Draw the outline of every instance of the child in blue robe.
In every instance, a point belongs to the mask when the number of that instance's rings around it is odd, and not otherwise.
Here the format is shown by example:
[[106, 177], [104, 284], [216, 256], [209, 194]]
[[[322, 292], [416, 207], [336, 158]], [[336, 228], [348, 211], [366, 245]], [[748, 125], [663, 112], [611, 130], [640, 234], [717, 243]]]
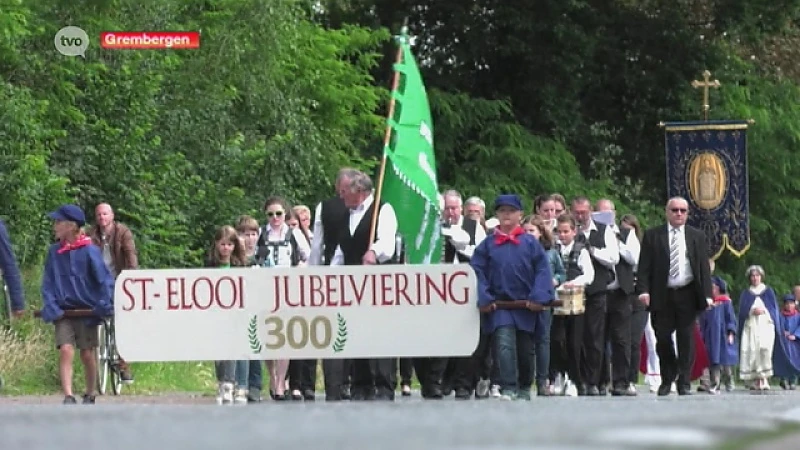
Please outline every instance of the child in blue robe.
[[495, 202], [495, 213], [499, 223], [491, 234], [476, 247], [470, 263], [476, 274], [478, 282], [478, 309], [487, 315], [483, 325], [485, 333], [492, 334], [502, 400], [530, 399], [534, 373], [532, 353], [535, 339], [540, 338], [545, 328], [543, 308], [554, 300], [553, 277], [549, 264], [549, 259], [539, 240], [524, 231], [520, 224], [522, 217], [521, 199], [516, 195], [500, 195]]
[[[786, 345], [789, 350], [788, 354], [800, 354], [800, 313], [798, 313], [796, 306], [796, 301], [793, 294], [786, 294], [783, 299], [784, 304], [781, 314], [781, 323], [783, 331], [782, 339], [786, 341]], [[780, 384], [783, 389], [794, 390], [798, 379], [798, 374], [795, 374], [782, 378]]]
[[710, 385], [708, 392], [713, 395], [719, 394], [721, 381], [725, 383], [726, 391], [731, 392], [733, 388], [733, 368], [738, 362], [738, 346], [736, 342], [737, 321], [730, 297], [727, 294], [727, 286], [724, 280], [717, 276], [712, 276], [712, 291], [714, 298], [714, 303], [700, 316], [700, 327], [710, 364]]

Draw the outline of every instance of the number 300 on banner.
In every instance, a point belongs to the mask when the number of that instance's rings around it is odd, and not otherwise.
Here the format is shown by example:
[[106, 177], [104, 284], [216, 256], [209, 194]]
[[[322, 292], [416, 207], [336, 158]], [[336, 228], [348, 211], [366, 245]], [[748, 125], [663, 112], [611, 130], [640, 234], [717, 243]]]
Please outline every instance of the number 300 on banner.
[[271, 350], [278, 350], [288, 344], [292, 349], [303, 349], [310, 343], [315, 349], [324, 349], [330, 346], [333, 336], [333, 331], [330, 319], [324, 316], [317, 316], [309, 320], [301, 316], [293, 316], [286, 321], [278, 316], [269, 316], [264, 322], [267, 327], [267, 335], [269, 339], [264, 342], [264, 348]]

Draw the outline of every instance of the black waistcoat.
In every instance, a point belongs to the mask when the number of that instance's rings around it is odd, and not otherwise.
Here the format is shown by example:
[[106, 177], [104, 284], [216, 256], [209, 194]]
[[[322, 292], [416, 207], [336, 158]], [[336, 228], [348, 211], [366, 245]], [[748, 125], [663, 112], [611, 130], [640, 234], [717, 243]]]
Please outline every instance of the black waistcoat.
[[[350, 218], [349, 213], [343, 218], [339, 228], [338, 244], [343, 252], [345, 265], [361, 265], [363, 256], [366, 253], [370, 246], [369, 238], [372, 216], [375, 206], [374, 201], [366, 210], [355, 230], [351, 235], [349, 223]], [[380, 221], [380, 215], [379, 213], [376, 228]], [[383, 206], [384, 202], [380, 202], [379, 208]], [[377, 240], [377, 231], [374, 239]]]
[[[465, 263], [470, 261], [470, 258], [456, 251], [455, 247], [448, 238], [444, 238], [445, 252], [445, 261], [449, 263], [453, 261], [454, 257], [458, 257], [458, 262]], [[462, 228], [470, 237], [469, 245], [475, 245], [476, 239], [475, 235], [478, 224], [476, 220], [464, 217], [462, 223]]]
[[[615, 267], [616, 276], [619, 283], [620, 287], [628, 296], [634, 292], [634, 277], [633, 266], [620, 257], [620, 262]], [[626, 242], [631, 230], [627, 228], [625, 229], [621, 229], [620, 238], [622, 242]]]
[[323, 265], [330, 265], [332, 258], [339, 243], [338, 241], [340, 236], [342, 224], [343, 222], [345, 231], [349, 231], [349, 211], [340, 197], [336, 197], [323, 201], [320, 212], [323, 229]]
[[[607, 291], [607, 287], [613, 279], [613, 271], [600, 263], [592, 256], [591, 260], [595, 273], [594, 281], [586, 287], [585, 292], [587, 295], [591, 295]], [[596, 224], [597, 229], [591, 231], [588, 239], [588, 245], [600, 249], [605, 248], [605, 224]], [[575, 239], [579, 242], [587, 243], [586, 239], [583, 232], [579, 231]]]
[[563, 257], [562, 246], [558, 246], [559, 253], [562, 257], [566, 274], [566, 282], [571, 281], [584, 274], [578, 263], [581, 251], [585, 248], [583, 243], [575, 241], [570, 252], [566, 258]]

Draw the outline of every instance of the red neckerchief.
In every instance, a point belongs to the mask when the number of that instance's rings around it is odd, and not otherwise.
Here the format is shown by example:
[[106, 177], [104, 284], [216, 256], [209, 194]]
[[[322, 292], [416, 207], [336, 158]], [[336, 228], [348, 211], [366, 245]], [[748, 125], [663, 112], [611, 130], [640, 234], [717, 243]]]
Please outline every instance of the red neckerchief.
[[730, 302], [731, 300], [728, 296], [724, 295], [721, 295], [714, 298], [714, 303], [716, 304], [720, 304], [726, 302]]
[[782, 315], [785, 317], [792, 317], [798, 314], [798, 313], [797, 309], [796, 309], [790, 313], [784, 309], [782, 309]]
[[495, 245], [501, 245], [506, 242], [510, 242], [516, 245], [518, 245], [520, 241], [517, 237], [525, 233], [524, 229], [519, 225], [508, 234], [503, 233], [497, 228], [495, 228]]
[[80, 234], [74, 242], [70, 243], [63, 241], [61, 247], [57, 251], [58, 254], [60, 254], [76, 249], [87, 246], [92, 244], [92, 240], [84, 234]]

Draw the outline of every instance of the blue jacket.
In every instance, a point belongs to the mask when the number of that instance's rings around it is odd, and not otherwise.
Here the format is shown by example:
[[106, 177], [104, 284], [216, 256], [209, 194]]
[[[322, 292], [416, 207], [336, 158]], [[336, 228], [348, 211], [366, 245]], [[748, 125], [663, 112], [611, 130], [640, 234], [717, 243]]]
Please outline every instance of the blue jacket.
[[0, 219], [0, 270], [2, 270], [3, 277], [7, 286], [12, 310], [16, 311], [20, 311], [24, 309], [24, 294], [20, 272], [14, 254], [11, 241], [4, 222]]
[[554, 248], [550, 249], [546, 251], [548, 255], [551, 272], [553, 273], [554, 279], [556, 279], [559, 285], [563, 284], [566, 280], [566, 272], [562, 258], [560, 252]]
[[[552, 284], [553, 276], [550, 269], [550, 259], [538, 240], [533, 235], [523, 234], [518, 236], [519, 244], [507, 242], [497, 246], [493, 235], [489, 235], [476, 247], [470, 262], [478, 281], [478, 308], [486, 306], [495, 301], [526, 300], [545, 305], [551, 303], [554, 298], [554, 290]], [[492, 332], [501, 326], [513, 326], [519, 330], [534, 333], [544, 332], [544, 317], [541, 313], [520, 309], [509, 310], [499, 309], [488, 314], [483, 324], [484, 332]]]
[[94, 245], [89, 245], [59, 254], [60, 242], [50, 246], [46, 259], [41, 291], [43, 300], [42, 319], [46, 322], [51, 323], [62, 317], [64, 310], [85, 309], [91, 309], [97, 317], [107, 317], [113, 315], [113, 308], [114, 278], [108, 269], [103, 260], [101, 251]]

